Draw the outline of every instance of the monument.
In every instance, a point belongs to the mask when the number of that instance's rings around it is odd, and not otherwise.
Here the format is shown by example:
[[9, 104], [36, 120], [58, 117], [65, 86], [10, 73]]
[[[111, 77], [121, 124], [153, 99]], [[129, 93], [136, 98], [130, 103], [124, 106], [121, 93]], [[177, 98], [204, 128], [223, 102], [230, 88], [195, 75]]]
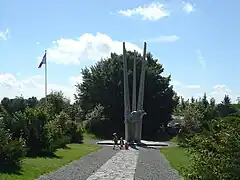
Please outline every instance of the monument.
[[[142, 122], [143, 116], [147, 114], [146, 113], [143, 108], [144, 96], [144, 95], [145, 74], [147, 66], [146, 55], [146, 47], [147, 45], [145, 41], [144, 43], [143, 54], [141, 62], [141, 70], [139, 86], [138, 98], [138, 102], [137, 100], [136, 93], [136, 84], [137, 86], [136, 79], [136, 59], [133, 60], [133, 77], [132, 98], [132, 107], [130, 107], [129, 90], [128, 74], [127, 61], [126, 53], [125, 42], [123, 42], [123, 65], [124, 87], [124, 112], [125, 134], [125, 141], [127, 141], [131, 143], [133, 140], [137, 145], [152, 146], [154, 147], [159, 146], [168, 146], [169, 144], [165, 142], [163, 142], [145, 141], [141, 139], [142, 135]], [[115, 143], [111, 140], [105, 140], [97, 142], [97, 144], [104, 145], [112, 145]]]
[[132, 108], [130, 108], [129, 89], [127, 64], [126, 53], [125, 42], [123, 42], [123, 65], [124, 85], [124, 113], [125, 133], [125, 140], [129, 142], [133, 141], [137, 143], [141, 143], [142, 131], [142, 119], [143, 117], [146, 113], [143, 109], [144, 94], [145, 74], [146, 69], [147, 65], [146, 56], [146, 47], [147, 45], [145, 41], [144, 43], [143, 56], [141, 70], [138, 99], [138, 103], [136, 105], [136, 59], [133, 60], [133, 79], [132, 104]]

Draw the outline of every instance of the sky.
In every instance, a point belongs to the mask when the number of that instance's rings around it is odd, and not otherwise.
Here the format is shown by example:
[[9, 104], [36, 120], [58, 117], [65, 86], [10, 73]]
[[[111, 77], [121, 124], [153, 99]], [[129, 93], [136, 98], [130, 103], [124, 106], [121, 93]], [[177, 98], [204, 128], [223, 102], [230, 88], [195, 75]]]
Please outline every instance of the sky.
[[190, 0], [186, 1], [174, 0], [159, 1], [137, 0], [127, 1], [97, 0], [75, 0], [61, 1], [53, 0], [49, 1], [45, 0], [37, 1], [24, 0], [20, 1], [14, 0], [0, 0], [0, 98], [20, 96], [28, 97], [35, 96], [39, 98], [44, 97], [44, 67], [39, 69], [38, 65], [47, 49], [48, 87], [48, 92], [59, 90], [63, 91], [65, 95], [73, 100], [73, 95], [76, 91], [74, 84], [81, 81], [81, 68], [92, 65], [102, 58], [108, 57], [111, 52], [122, 53], [122, 42], [125, 41], [127, 50], [136, 50], [142, 53], [143, 41], [147, 42], [147, 51], [152, 53], [164, 67], [164, 75], [171, 75], [172, 79], [171, 83], [178, 94], [186, 98], [202, 96], [206, 91], [208, 98], [213, 97], [218, 101], [223, 100], [224, 95], [228, 94], [234, 102], [240, 94], [240, 88], [238, 84], [240, 77], [238, 71], [240, 64], [240, 47], [239, 43], [240, 21], [238, 8], [240, 4], [239, 0], [224, 1], [210, 0]]

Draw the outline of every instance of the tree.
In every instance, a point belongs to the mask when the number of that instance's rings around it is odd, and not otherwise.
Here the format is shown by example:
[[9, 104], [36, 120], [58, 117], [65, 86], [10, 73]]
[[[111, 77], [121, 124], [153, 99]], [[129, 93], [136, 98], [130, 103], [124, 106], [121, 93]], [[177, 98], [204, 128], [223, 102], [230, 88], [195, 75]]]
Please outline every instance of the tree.
[[[88, 68], [82, 69], [83, 82], [76, 85], [77, 92], [75, 96], [77, 101], [80, 105], [84, 116], [92, 110], [97, 104], [101, 104], [104, 108], [104, 115], [111, 120], [108, 124], [108, 128], [122, 136], [124, 135], [124, 123], [123, 110], [124, 106], [123, 99], [123, 72], [122, 55], [118, 55], [112, 52], [110, 58], [101, 60], [94, 65]], [[143, 120], [143, 137], [146, 138], [155, 137], [161, 125], [167, 125], [171, 118], [171, 114], [176, 103], [173, 99], [174, 92], [172, 86], [169, 85], [171, 78], [170, 76], [165, 77], [161, 75], [164, 70], [162, 65], [158, 63], [158, 59], [154, 59], [150, 53], [147, 56], [147, 60], [148, 66], [146, 72], [146, 74], [144, 104], [144, 109], [147, 113]], [[142, 58], [140, 54], [136, 52], [127, 52], [129, 84], [130, 92], [132, 89], [132, 77], [133, 59], [136, 58], [137, 64], [137, 90], [138, 88], [140, 79], [141, 63], [140, 64]], [[132, 95], [131, 93], [130, 94], [130, 101]]]
[[231, 100], [229, 96], [227, 95], [225, 95], [224, 99], [221, 103], [217, 105], [217, 110], [218, 116], [222, 117], [226, 117], [230, 115], [231, 114], [237, 113], [236, 112], [236, 110], [232, 107], [231, 102]]
[[237, 104], [240, 104], [240, 97], [237, 97], [236, 102], [237, 100]]
[[14, 112], [19, 111], [23, 112], [26, 108], [27, 107], [26, 100], [22, 97], [17, 97], [13, 99], [10, 99], [6, 97], [1, 101], [1, 103], [4, 108], [9, 114], [10, 115], [12, 115]]
[[50, 118], [54, 118], [55, 115], [60, 113], [62, 111], [67, 109], [70, 105], [70, 100], [65, 97], [62, 91], [54, 91], [56, 92], [51, 92], [51, 93], [47, 95], [47, 105], [44, 103], [46, 103], [45, 98], [42, 98], [39, 103], [39, 106], [47, 110], [48, 115]]

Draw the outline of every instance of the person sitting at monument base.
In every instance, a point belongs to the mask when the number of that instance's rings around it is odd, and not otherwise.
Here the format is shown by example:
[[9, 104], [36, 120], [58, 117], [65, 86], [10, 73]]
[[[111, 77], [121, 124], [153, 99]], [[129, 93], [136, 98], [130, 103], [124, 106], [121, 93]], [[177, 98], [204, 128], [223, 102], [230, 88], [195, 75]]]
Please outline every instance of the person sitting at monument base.
[[120, 149], [123, 149], [124, 143], [122, 136], [120, 139]]
[[128, 150], [129, 148], [129, 144], [126, 140], [125, 145], [125, 149]]
[[113, 133], [113, 138], [114, 144], [113, 148], [114, 150], [117, 145], [118, 147], [118, 138], [116, 133]]

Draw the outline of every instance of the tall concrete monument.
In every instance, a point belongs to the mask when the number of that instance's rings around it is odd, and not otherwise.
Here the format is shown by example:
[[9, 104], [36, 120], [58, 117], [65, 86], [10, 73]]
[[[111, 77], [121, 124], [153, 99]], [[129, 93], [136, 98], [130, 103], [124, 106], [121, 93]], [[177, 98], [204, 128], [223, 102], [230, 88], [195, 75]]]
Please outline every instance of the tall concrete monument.
[[145, 77], [145, 73], [147, 65], [146, 56], [146, 47], [147, 45], [145, 41], [144, 43], [143, 56], [142, 63], [139, 87], [138, 102], [136, 105], [136, 59], [134, 59], [133, 64], [133, 79], [132, 104], [132, 108], [130, 108], [129, 91], [128, 75], [126, 53], [125, 42], [123, 42], [123, 65], [124, 85], [124, 115], [125, 121], [124, 119], [125, 127], [125, 140], [129, 142], [132, 141], [139, 143], [141, 142], [142, 132], [142, 119], [145, 114], [146, 114], [144, 110], [143, 111], [144, 91]]

